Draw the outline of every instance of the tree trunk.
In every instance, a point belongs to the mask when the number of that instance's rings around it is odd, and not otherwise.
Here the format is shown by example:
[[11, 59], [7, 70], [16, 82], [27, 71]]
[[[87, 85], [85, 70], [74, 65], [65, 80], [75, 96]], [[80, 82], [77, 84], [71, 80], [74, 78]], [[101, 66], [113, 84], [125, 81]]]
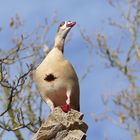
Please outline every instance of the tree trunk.
[[82, 121], [83, 115], [82, 113], [72, 109], [69, 112], [65, 113], [62, 111], [60, 107], [56, 107], [53, 112], [51, 112], [47, 119], [42, 125], [32, 139], [33, 140], [85, 140], [86, 138], [86, 132], [88, 128], [87, 124]]

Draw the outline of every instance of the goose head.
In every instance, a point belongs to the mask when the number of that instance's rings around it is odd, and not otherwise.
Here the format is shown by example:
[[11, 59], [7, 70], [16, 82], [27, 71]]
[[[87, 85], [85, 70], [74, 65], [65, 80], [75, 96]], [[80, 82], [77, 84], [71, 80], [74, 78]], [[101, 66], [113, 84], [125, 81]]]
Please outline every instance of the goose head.
[[67, 35], [70, 30], [76, 23], [77, 22], [69, 21], [65, 21], [61, 22], [61, 23], [58, 28], [57, 32], [57, 36], [58, 36], [63, 39], [65, 39]]
[[61, 22], [61, 23], [58, 28], [55, 39], [54, 48], [58, 48], [63, 54], [64, 51], [64, 45], [65, 39], [67, 35], [70, 30], [76, 23], [77, 22], [69, 21], [65, 21]]

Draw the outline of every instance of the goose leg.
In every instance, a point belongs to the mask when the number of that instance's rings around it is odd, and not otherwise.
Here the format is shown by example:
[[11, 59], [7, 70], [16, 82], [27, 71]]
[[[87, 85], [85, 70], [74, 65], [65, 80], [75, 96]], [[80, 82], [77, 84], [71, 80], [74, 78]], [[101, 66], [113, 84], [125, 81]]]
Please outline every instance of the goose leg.
[[69, 89], [66, 93], [67, 98], [66, 103], [66, 105], [65, 103], [62, 107], [61, 105], [62, 110], [66, 113], [70, 110], [70, 97], [71, 91]]

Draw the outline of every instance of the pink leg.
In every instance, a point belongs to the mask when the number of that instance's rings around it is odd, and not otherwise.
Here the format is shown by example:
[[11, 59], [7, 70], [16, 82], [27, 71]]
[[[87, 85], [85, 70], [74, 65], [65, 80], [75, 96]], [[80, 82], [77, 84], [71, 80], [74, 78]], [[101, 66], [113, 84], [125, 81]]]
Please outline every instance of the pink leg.
[[69, 111], [70, 107], [68, 104], [65, 104], [61, 106], [61, 109], [66, 113]]
[[62, 110], [66, 113], [70, 110], [70, 95], [71, 91], [69, 89], [66, 94], [67, 96], [66, 104], [65, 104], [61, 106]]

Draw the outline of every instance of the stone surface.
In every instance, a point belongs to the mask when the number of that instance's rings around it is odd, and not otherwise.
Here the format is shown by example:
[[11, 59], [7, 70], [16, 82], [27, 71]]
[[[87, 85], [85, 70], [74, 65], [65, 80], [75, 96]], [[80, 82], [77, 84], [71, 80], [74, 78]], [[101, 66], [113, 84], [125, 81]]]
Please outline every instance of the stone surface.
[[86, 138], [86, 132], [88, 128], [87, 124], [82, 121], [83, 115], [82, 113], [72, 109], [68, 112], [66, 113], [62, 111], [60, 107], [56, 107], [53, 112], [51, 112], [47, 119], [42, 125], [38, 131], [34, 136], [32, 139], [33, 140], [85, 140]]

